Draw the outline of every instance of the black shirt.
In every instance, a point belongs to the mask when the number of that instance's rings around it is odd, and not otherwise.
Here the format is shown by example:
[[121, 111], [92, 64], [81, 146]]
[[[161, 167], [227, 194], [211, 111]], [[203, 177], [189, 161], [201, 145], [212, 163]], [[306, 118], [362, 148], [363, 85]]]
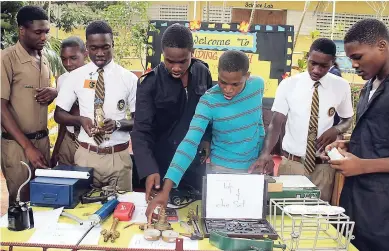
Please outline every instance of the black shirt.
[[[137, 171], [140, 180], [153, 173], [159, 173], [162, 179], [168, 168], [178, 146], [185, 136], [188, 130], [197, 105], [200, 98], [208, 89], [212, 87], [212, 79], [206, 63], [193, 58], [189, 70], [189, 74], [187, 90], [183, 87], [182, 81], [171, 76], [162, 62], [145, 76], [143, 80], [138, 82], [136, 101], [136, 108], [134, 122], [134, 128], [131, 134], [132, 144]], [[198, 168], [199, 163], [199, 157], [197, 156], [188, 170], [186, 176], [191, 176], [191, 170]], [[210, 127], [209, 127], [204, 137], [210, 139]], [[202, 175], [197, 175], [199, 179], [200, 181]]]
[[369, 101], [369, 96], [374, 79], [368, 81], [361, 91], [360, 98], [357, 108], [357, 122], [350, 140], [349, 151], [358, 157], [366, 159], [387, 158], [389, 157], [389, 121], [388, 123], [389, 115], [389, 75], [379, 86]]
[[[340, 200], [340, 205], [347, 211], [345, 212], [355, 223], [354, 233], [355, 237], [353, 243], [359, 250], [364, 251], [376, 250], [381, 251], [388, 250], [389, 242], [389, 173], [370, 173], [346, 177]], [[389, 76], [380, 84], [369, 101], [369, 96], [374, 79], [369, 81], [361, 91], [360, 98], [357, 108], [357, 122], [351, 137], [348, 151], [360, 158], [365, 159], [370, 159], [389, 158]]]

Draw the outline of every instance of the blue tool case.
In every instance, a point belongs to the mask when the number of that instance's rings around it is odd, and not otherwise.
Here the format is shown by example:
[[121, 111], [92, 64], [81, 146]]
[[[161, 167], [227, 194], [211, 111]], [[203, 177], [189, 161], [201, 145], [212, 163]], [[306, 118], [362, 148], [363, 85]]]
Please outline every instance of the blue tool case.
[[54, 170], [75, 171], [88, 172], [90, 175], [88, 179], [69, 178], [49, 177], [37, 177], [30, 182], [30, 201], [31, 205], [35, 206], [50, 207], [56, 207], [75, 208], [80, 201], [80, 197], [85, 193], [90, 190], [93, 178], [93, 168], [69, 166], [58, 166], [52, 169]]

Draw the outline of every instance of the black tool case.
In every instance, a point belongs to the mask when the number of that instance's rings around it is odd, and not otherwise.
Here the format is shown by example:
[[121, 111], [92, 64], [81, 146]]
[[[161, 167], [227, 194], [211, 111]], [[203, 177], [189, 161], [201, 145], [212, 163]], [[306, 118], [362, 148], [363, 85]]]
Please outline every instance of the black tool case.
[[[253, 189], [252, 194], [254, 196], [262, 196], [261, 203], [262, 210], [258, 209], [259, 215], [254, 218], [245, 218], [243, 214], [242, 217], [232, 218], [215, 217], [209, 218], [206, 211], [208, 189], [207, 180], [207, 176], [204, 176], [203, 181], [202, 208], [201, 223], [205, 237], [209, 237], [211, 232], [214, 231], [225, 233], [229, 237], [233, 237], [253, 239], [267, 239], [278, 240], [278, 235], [276, 232], [266, 219], [267, 195], [267, 182], [264, 178], [264, 183], [263, 194], [257, 194]], [[225, 175], [257, 175], [255, 174], [222, 174]], [[217, 174], [207, 174], [210, 175], [219, 175]]]

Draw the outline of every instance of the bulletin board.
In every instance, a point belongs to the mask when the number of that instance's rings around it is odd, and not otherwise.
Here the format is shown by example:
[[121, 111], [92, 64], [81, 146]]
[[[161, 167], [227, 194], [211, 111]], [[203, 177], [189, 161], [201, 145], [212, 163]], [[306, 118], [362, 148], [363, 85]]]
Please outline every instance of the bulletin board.
[[286, 25], [252, 25], [248, 27], [247, 23], [243, 22], [241, 24], [235, 23], [219, 23], [192, 21], [185, 22], [153, 20], [149, 22], [160, 32], [153, 31], [149, 31], [148, 38], [148, 44], [152, 46], [147, 52], [146, 61], [147, 69], [151, 69], [158, 65], [163, 58], [161, 44], [161, 36], [168, 26], [177, 23], [184, 25], [192, 30], [195, 50], [194, 57], [202, 60], [208, 63], [214, 83], [217, 83], [218, 75], [217, 70], [218, 60], [223, 51], [230, 50], [239, 50], [245, 52], [249, 58], [250, 62], [250, 71], [252, 76], [261, 76], [265, 81], [265, 87], [263, 105], [265, 107], [270, 108], [274, 99], [277, 86], [286, 74], [289, 74], [291, 69], [292, 49], [294, 37], [294, 27]]

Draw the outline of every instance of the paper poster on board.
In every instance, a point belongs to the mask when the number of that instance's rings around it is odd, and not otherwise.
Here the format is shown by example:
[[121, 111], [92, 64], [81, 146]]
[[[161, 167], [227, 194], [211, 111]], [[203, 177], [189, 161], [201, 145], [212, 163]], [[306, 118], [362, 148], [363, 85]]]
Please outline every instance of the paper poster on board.
[[251, 25], [248, 29], [247, 24], [229, 23], [228, 24], [207, 22], [189, 21], [185, 22], [167, 21], [156, 20], [151, 22], [160, 32], [149, 32], [148, 42], [151, 47], [147, 52], [146, 63], [147, 69], [151, 69], [160, 63], [163, 58], [161, 44], [161, 36], [168, 26], [177, 23], [184, 25], [192, 30], [195, 50], [194, 57], [198, 58], [208, 63], [215, 85], [217, 81], [217, 70], [218, 60], [223, 51], [230, 50], [239, 50], [245, 52], [249, 58], [250, 62], [250, 71], [252, 76], [261, 76], [265, 81], [265, 87], [263, 103], [264, 107], [270, 107], [275, 96], [276, 89], [285, 74], [287, 74], [291, 71], [292, 48], [294, 37], [294, 27], [286, 25]]

